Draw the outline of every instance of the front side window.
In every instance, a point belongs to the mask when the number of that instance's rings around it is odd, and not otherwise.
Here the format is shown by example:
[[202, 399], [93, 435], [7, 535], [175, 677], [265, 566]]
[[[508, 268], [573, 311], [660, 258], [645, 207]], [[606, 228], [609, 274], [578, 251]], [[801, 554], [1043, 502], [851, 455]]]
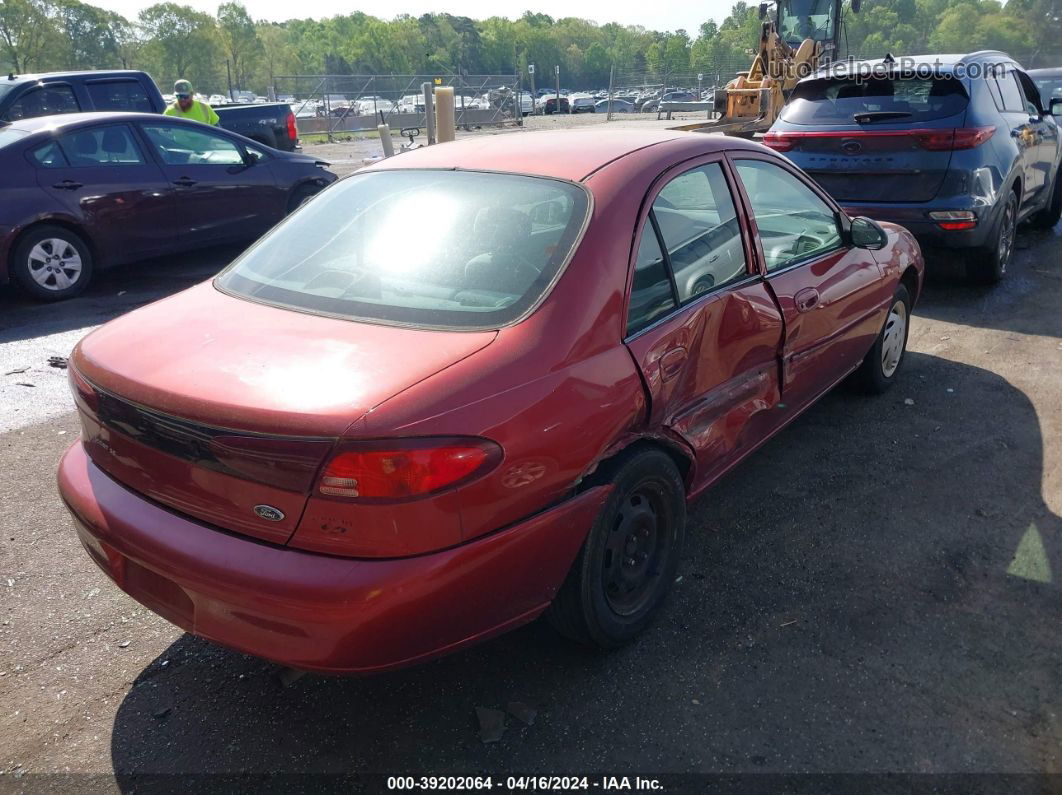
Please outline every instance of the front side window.
[[16, 121], [22, 119], [50, 115], [73, 113], [80, 111], [79, 105], [73, 91], [69, 86], [59, 85], [51, 85], [31, 89], [18, 98], [9, 108], [6, 114], [7, 121]]
[[512, 323], [537, 303], [550, 288], [574, 248], [586, 218], [589, 203], [586, 192], [574, 184], [553, 179], [494, 173], [423, 170], [396, 170], [359, 174], [335, 184], [317, 200], [307, 203], [232, 264], [214, 282], [224, 292], [268, 303], [351, 319], [450, 329], [493, 328]]
[[751, 204], [762, 246], [768, 272], [777, 271], [799, 262], [814, 258], [841, 247], [841, 239], [836, 216], [832, 208], [800, 179], [782, 167], [761, 160], [736, 160], [735, 165]]
[[143, 130], [165, 164], [170, 165], [235, 165], [243, 163], [243, 154], [238, 146], [232, 141], [225, 137], [201, 131], [185, 125], [144, 125]]
[[145, 161], [142, 156], [129, 128], [124, 125], [114, 125], [105, 127], [81, 130], [59, 137], [59, 144], [70, 165], [75, 167], [143, 165]]
[[112, 81], [90, 82], [85, 86], [96, 110], [105, 111], [153, 112], [151, 102], [142, 85], [137, 80], [110, 80]]

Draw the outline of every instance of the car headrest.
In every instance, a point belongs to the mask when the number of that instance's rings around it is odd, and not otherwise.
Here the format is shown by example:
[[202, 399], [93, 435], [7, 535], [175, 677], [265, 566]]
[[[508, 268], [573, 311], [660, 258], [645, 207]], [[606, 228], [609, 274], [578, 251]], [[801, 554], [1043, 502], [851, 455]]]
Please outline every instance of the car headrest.
[[510, 208], [496, 207], [484, 207], [477, 213], [473, 228], [475, 238], [488, 250], [494, 250], [516, 246], [528, 240], [531, 233], [531, 220], [528, 214]]
[[125, 153], [128, 147], [128, 141], [126, 136], [121, 129], [111, 128], [104, 131], [102, 138], [102, 148], [105, 153]]

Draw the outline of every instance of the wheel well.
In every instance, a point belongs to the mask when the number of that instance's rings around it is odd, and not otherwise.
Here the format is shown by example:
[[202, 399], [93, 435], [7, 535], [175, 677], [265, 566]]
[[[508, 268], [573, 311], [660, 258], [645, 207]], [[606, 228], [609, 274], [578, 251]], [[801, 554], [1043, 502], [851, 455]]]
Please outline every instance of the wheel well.
[[918, 291], [918, 275], [915, 266], [909, 266], [902, 275], [900, 281], [906, 288], [911, 298], [912, 305], [916, 304], [919, 298]]
[[13, 241], [5, 259], [7, 266], [7, 276], [11, 277], [11, 270], [14, 253], [26, 235], [43, 226], [54, 226], [63, 228], [77, 235], [87, 246], [95, 267], [99, 268], [99, 258], [94, 241], [77, 225], [60, 219], [45, 219], [33, 223], [21, 230]]
[[689, 478], [693, 465], [692, 458], [676, 444], [656, 438], [639, 438], [597, 463], [595, 467], [581, 479], [577, 485], [577, 491], [582, 491], [608, 482], [627, 460], [640, 452], [647, 450], [658, 450], [669, 456], [675, 464], [689, 493]]

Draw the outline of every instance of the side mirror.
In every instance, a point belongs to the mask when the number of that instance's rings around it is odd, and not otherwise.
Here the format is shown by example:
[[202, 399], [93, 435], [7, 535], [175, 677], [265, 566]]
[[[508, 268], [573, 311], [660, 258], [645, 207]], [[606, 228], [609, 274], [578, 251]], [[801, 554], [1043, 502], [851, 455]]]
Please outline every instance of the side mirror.
[[759, 16], [761, 20], [766, 18], [768, 10], [768, 3], [760, 3], [758, 8]]
[[858, 248], [873, 250], [880, 250], [887, 244], [887, 235], [880, 225], [871, 219], [860, 216], [852, 219], [849, 232], [851, 244]]
[[861, 0], [851, 0], [851, 9], [853, 13], [859, 13], [861, 6]]
[[1062, 97], [1055, 97], [1050, 99], [1048, 107], [1048, 113], [1053, 116], [1058, 117], [1062, 117]]

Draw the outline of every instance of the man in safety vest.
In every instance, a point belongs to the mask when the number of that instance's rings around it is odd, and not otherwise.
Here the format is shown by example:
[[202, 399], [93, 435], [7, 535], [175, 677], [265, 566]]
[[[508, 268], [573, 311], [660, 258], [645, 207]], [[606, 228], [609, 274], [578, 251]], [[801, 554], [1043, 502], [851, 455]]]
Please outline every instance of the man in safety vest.
[[175, 102], [166, 108], [164, 115], [187, 119], [215, 126], [219, 124], [219, 117], [209, 104], [194, 99], [191, 84], [188, 80], [180, 79], [174, 83]]

